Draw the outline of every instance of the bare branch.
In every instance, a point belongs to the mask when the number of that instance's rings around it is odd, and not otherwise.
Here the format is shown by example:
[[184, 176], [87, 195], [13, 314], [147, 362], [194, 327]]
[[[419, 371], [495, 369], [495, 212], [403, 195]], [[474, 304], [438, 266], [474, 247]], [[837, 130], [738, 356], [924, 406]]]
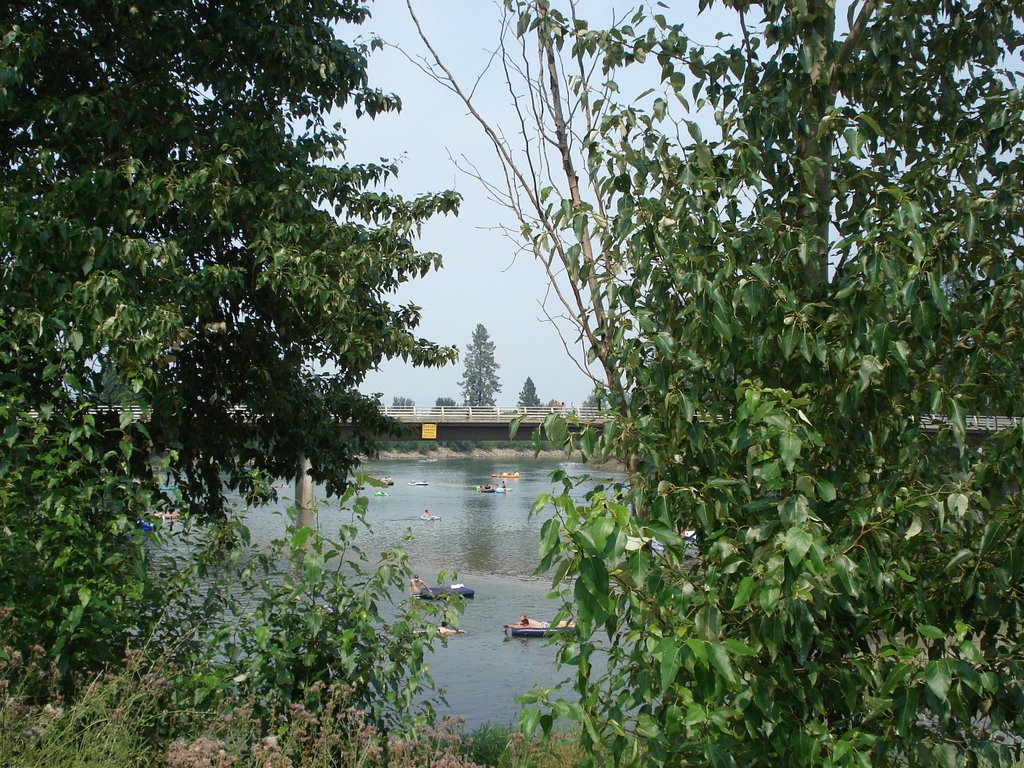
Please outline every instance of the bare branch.
[[[581, 81], [572, 82], [563, 68], [553, 36], [564, 32], [550, 25], [563, 22], [548, 16], [545, 5], [537, 2], [536, 72], [523, 37], [514, 56], [507, 39], [511, 25], [508, 13], [502, 20], [502, 36], [486, 67], [501, 66], [515, 116], [513, 124], [521, 145], [517, 148], [475, 107], [474, 96], [481, 83], [479, 77], [468, 94], [428, 40], [409, 0], [405, 0], [408, 11], [427, 53], [425, 72], [457, 96], [491, 142], [501, 166], [501, 180], [488, 179], [464, 156], [454, 163], [479, 182], [489, 198], [511, 211], [522, 226], [516, 238], [507, 227], [499, 227], [504, 234], [530, 248], [544, 269], [549, 283], [542, 306], [546, 318], [554, 325], [568, 353], [572, 344], [563, 336], [563, 321], [571, 322], [580, 334], [577, 341], [597, 351], [607, 386], [616, 391], [622, 386], [607, 357], [605, 340], [600, 336], [608, 326], [606, 305], [599, 280], [614, 279], [615, 252], [595, 254], [594, 226], [604, 227], [608, 221], [597, 178], [588, 178], [593, 190], [595, 216], [576, 224], [574, 236], [570, 236], [571, 220], [564, 225], [547, 210], [545, 187], [564, 188], [558, 196], [572, 206], [572, 212], [586, 212], [573, 152], [586, 151], [585, 139], [594, 129], [599, 114], [607, 108], [610, 85], [604, 82], [600, 109], [592, 110], [590, 84], [599, 64], [586, 62], [584, 50], [578, 48], [573, 58]], [[575, 365], [594, 381], [578, 354], [569, 353]], [[553, 298], [564, 308], [564, 314], [549, 311], [549, 303]], [[574, 2], [572, 8], [573, 28], [563, 33], [571, 34], [577, 29]]]

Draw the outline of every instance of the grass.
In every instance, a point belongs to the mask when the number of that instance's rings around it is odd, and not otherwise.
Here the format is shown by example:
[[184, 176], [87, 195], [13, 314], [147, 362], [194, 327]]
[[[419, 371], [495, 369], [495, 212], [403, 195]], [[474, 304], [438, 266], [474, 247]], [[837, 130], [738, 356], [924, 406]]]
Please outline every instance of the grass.
[[33, 693], [42, 690], [56, 690], [57, 675], [55, 670], [42, 666], [42, 648], [25, 663], [15, 653], [0, 672], [7, 672], [0, 679], [0, 764], [14, 768], [127, 768], [153, 765], [156, 755], [145, 734], [152, 729], [160, 717], [151, 680], [138, 677], [133, 670], [96, 676], [85, 683], [73, 701], [67, 702], [55, 694], [42, 704]]
[[[314, 712], [297, 703], [281, 721], [261, 728], [250, 704], [240, 703], [213, 711], [174, 711], [170, 706], [169, 686], [159, 667], [147, 666], [140, 654], [131, 656], [118, 670], [79, 681], [78, 692], [70, 701], [59, 695], [59, 676], [37, 647], [26, 661], [8, 649], [0, 648], [0, 766], [7, 768], [344, 768], [572, 768], [589, 764], [602, 765], [601, 755], [588, 756], [569, 733], [554, 737], [548, 742], [527, 738], [509, 726], [488, 723], [467, 734], [462, 720], [449, 718], [433, 728], [421, 728], [411, 735], [384, 737], [347, 704], [345, 688], [324, 686], [316, 692], [322, 705]], [[1021, 762], [998, 763], [1021, 768]]]
[[414, 768], [425, 765], [440, 768], [571, 768], [582, 763], [583, 752], [566, 736], [546, 743], [526, 738], [508, 726], [487, 724], [466, 735], [460, 719], [449, 719], [433, 728], [417, 730], [412, 736], [386, 738], [365, 722], [360, 713], [347, 706], [344, 687], [326, 687], [320, 692], [321, 708], [315, 712], [295, 704], [286, 719], [263, 729], [244, 703], [207, 712], [171, 711], [168, 684], [157, 667], [147, 666], [140, 653], [132, 656], [119, 669], [80, 681], [74, 698], [66, 701], [59, 693], [59, 675], [45, 663], [42, 648], [25, 662], [18, 654], [0, 651], [0, 764], [8, 768], [130, 768], [145, 766], [171, 768]]

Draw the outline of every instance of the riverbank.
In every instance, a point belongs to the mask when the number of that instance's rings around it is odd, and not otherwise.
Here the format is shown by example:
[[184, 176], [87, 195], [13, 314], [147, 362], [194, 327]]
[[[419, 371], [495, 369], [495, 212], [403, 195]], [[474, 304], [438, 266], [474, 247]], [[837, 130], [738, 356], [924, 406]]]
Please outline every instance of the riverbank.
[[[454, 448], [441, 444], [410, 450], [381, 450], [377, 460], [387, 461], [394, 460], [475, 459], [514, 460], [532, 460], [530, 459], [582, 462], [582, 457], [577, 453], [566, 456], [564, 451], [556, 449], [545, 449], [536, 453], [529, 447], [520, 448], [505, 446], [478, 446], [470, 448]], [[625, 472], [625, 466], [620, 462], [612, 460], [600, 464], [590, 463], [589, 468], [593, 471], [606, 471]]]

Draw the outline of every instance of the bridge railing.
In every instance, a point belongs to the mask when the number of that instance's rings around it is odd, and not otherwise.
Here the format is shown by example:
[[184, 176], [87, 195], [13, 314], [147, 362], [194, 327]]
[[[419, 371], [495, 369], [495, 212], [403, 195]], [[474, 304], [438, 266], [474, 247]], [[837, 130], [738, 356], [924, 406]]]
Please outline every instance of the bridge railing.
[[462, 406], [435, 406], [427, 408], [412, 406], [381, 406], [383, 414], [403, 422], [417, 423], [430, 422], [487, 423], [507, 423], [520, 416], [525, 423], [539, 423], [552, 414], [572, 415], [584, 421], [603, 421], [609, 418], [608, 412], [596, 408], [576, 407]]
[[[555, 406], [533, 407], [501, 406], [435, 406], [427, 408], [412, 406], [381, 406], [381, 412], [405, 423], [508, 423], [519, 416], [525, 424], [541, 423], [548, 416], [555, 413], [574, 416], [583, 422], [604, 422], [614, 417], [606, 411], [590, 407], [559, 407]], [[993, 433], [1010, 428], [1019, 428], [1024, 422], [1024, 417], [1014, 416], [966, 415], [964, 420], [967, 431], [975, 433]], [[131, 420], [135, 421], [148, 419], [146, 412], [138, 407], [98, 406], [90, 409], [94, 414], [122, 414], [126, 411], [131, 413]], [[949, 425], [949, 420], [946, 416], [937, 414], [924, 414], [917, 419], [923, 430], [934, 431]], [[229, 409], [232, 413], [244, 415], [246, 411], [245, 407], [235, 406]]]
[[[418, 423], [436, 421], [485, 423], [490, 422], [509, 422], [518, 416], [529, 422], [540, 422], [552, 414], [572, 415], [582, 420], [593, 421], [604, 421], [611, 417], [606, 410], [587, 407], [547, 407], [491, 406], [435, 406], [427, 408], [412, 406], [387, 406], [382, 404], [379, 409], [386, 415], [401, 421]], [[95, 414], [114, 414], [131, 413], [133, 420], [144, 420], [148, 417], [145, 411], [137, 406], [96, 406], [90, 409]], [[227, 410], [233, 414], [247, 414], [245, 406], [231, 406]]]
[[[965, 415], [964, 420], [967, 431], [993, 433], [1006, 429], [1019, 427], [1022, 423], [1022, 417], [974, 415]], [[949, 425], [949, 419], [943, 415], [931, 414], [925, 414], [920, 417], [919, 422], [925, 430], [934, 430]]]

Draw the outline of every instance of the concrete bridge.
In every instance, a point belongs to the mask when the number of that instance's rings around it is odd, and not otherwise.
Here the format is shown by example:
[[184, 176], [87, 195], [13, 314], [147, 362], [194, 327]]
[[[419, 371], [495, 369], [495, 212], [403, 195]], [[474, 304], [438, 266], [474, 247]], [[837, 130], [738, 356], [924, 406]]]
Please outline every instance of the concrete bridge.
[[[602, 424], [612, 419], [613, 415], [602, 409], [586, 407], [555, 408], [551, 407], [479, 406], [438, 406], [427, 408], [418, 408], [414, 406], [381, 406], [382, 412], [408, 426], [408, 435], [391, 439], [454, 441], [465, 440], [486, 441], [531, 440], [534, 429], [542, 424], [549, 415], [556, 413], [572, 416], [582, 424]], [[973, 438], [981, 438], [1004, 429], [1021, 426], [1023, 417], [988, 416], [973, 415], [965, 417], [966, 433]], [[918, 420], [923, 431], [934, 432], [948, 424], [948, 418], [929, 413]], [[510, 426], [515, 419], [520, 419], [516, 433], [510, 436]]]
[[[492, 441], [531, 441], [534, 429], [543, 425], [545, 419], [554, 413], [572, 417], [582, 425], [603, 424], [615, 417], [606, 410], [589, 407], [435, 406], [427, 408], [381, 405], [381, 412], [397, 420], [406, 427], [405, 433], [397, 437], [379, 436], [381, 440]], [[965, 417], [966, 435], [977, 441], [1004, 429], [1021, 427], [1024, 417], [970, 415]], [[925, 414], [918, 420], [923, 431], [934, 432], [950, 423], [946, 417], [934, 414]], [[134, 419], [145, 419], [141, 409], [132, 408]], [[345, 437], [351, 434], [351, 425], [341, 425], [341, 433]], [[96, 408], [97, 412], [121, 412], [115, 408]], [[515, 434], [510, 434], [511, 424], [518, 419], [519, 423]], [[245, 408], [237, 408], [238, 412], [243, 413]]]
[[[404, 440], [473, 441], [530, 441], [535, 428], [543, 425], [545, 419], [552, 414], [562, 414], [573, 417], [583, 424], [602, 424], [612, 418], [607, 411], [595, 408], [579, 407], [458, 406], [437, 406], [426, 408], [418, 408], [414, 406], [382, 406], [381, 412], [407, 426], [407, 432], [404, 436], [381, 439]], [[519, 418], [518, 428], [514, 434], [510, 434], [511, 424]], [[349, 429], [343, 428], [343, 434]]]

